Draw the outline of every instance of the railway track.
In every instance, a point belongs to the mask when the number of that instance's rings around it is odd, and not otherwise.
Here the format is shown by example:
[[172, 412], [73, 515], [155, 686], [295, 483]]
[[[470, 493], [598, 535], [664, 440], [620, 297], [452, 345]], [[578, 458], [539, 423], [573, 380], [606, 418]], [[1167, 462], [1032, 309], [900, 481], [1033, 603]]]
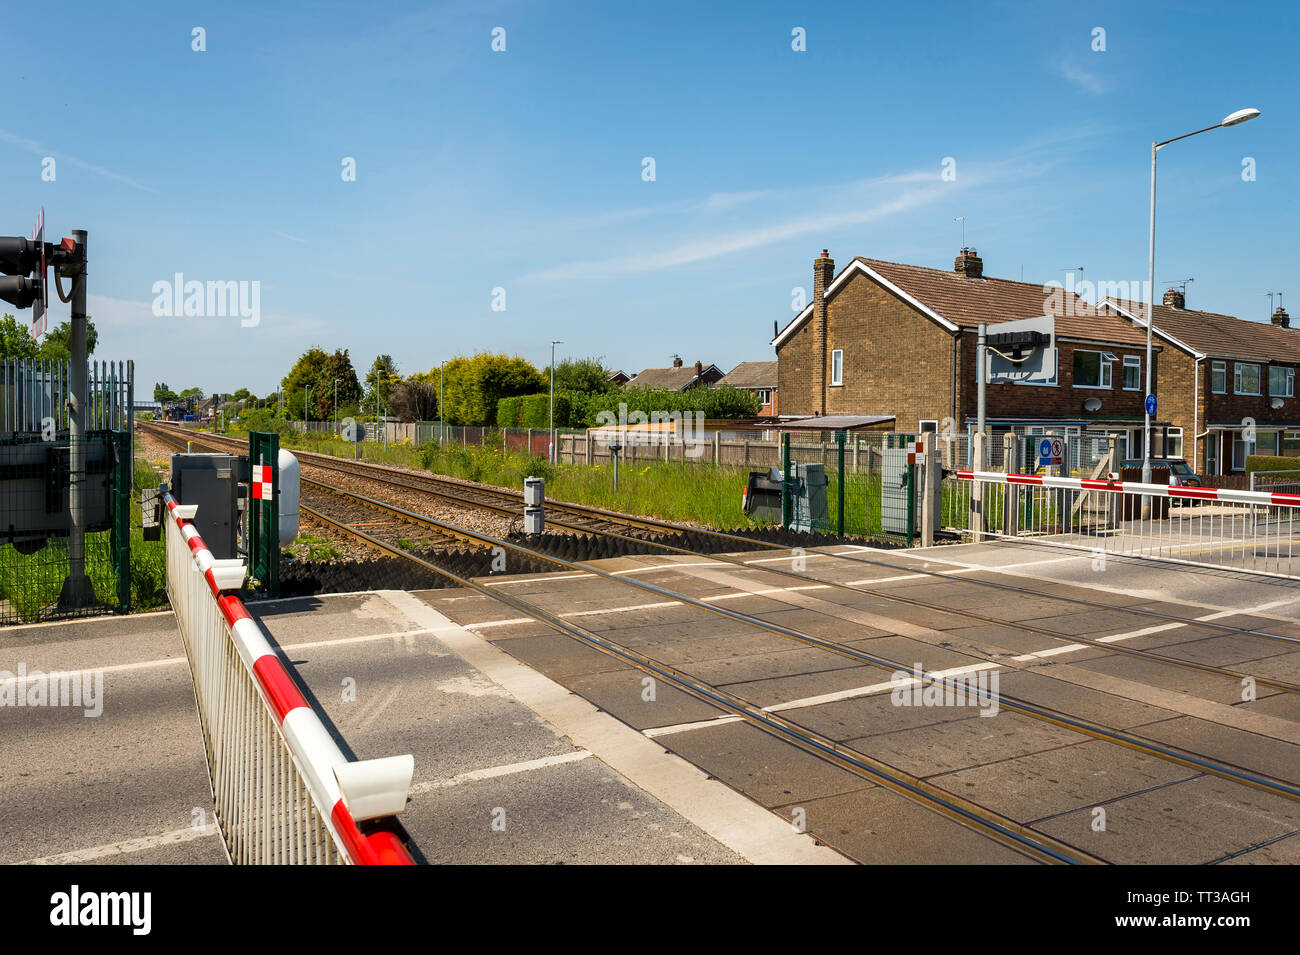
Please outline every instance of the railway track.
[[[304, 512], [377, 548], [415, 563], [457, 585], [482, 593], [587, 645], [618, 658], [785, 741], [914, 800], [1036, 860], [1046, 862], [1093, 863], [1104, 861], [1082, 850], [1030, 830], [1025, 826], [787, 719], [762, 710], [754, 704], [645, 654], [592, 632], [523, 599], [459, 576], [368, 530], [305, 505]], [[487, 547], [501, 547], [568, 569], [597, 576], [890, 672], [910, 670], [905, 664], [747, 614], [712, 605], [658, 586], [607, 573], [587, 564], [555, 557], [514, 542], [498, 539], [352, 492], [304, 479], [304, 486], [317, 488], [391, 516], [394, 526], [420, 527]], [[1009, 711], [1298, 802], [1300, 789], [1288, 782], [1021, 699], [1000, 695], [998, 703]], [[949, 608], [765, 567], [760, 570], [948, 612]], [[1100, 643], [1107, 651], [1132, 650], [1131, 654], [1234, 679], [1242, 676], [1232, 671]], [[952, 679], [929, 672], [920, 675], [927, 685], [956, 688]], [[1285, 692], [1300, 692], [1300, 687], [1277, 680], [1263, 682]], [[695, 553], [668, 545], [667, 550], [688, 554]], [[1046, 631], [1046, 635], [1064, 639], [1068, 636]], [[969, 612], [980, 620], [998, 620]], [[752, 569], [741, 560], [726, 558]], [[1069, 635], [1071, 642], [1087, 642]]]
[[[789, 549], [783, 545], [716, 530], [691, 528], [656, 519], [631, 516], [588, 506], [547, 500], [547, 512], [558, 511], [566, 517], [547, 516], [548, 524], [580, 534], [597, 534], [687, 556], [701, 556], [788, 579], [817, 584], [927, 610], [955, 615], [1056, 640], [1064, 644], [1079, 644], [1234, 680], [1255, 679], [1256, 684], [1289, 693], [1300, 693], [1299, 685], [1120, 645], [896, 593], [817, 577], [807, 573], [765, 566], [721, 553], [704, 554], [645, 534], [645, 530], [678, 535], [693, 534], [733, 543], [739, 548]], [[480, 507], [502, 515], [517, 516], [523, 503], [522, 492], [486, 487], [439, 476], [413, 475], [398, 469], [362, 462], [352, 462], [313, 452], [299, 452], [300, 461], [348, 474], [366, 476], [386, 485], [424, 493], [467, 507]], [[1115, 613], [1206, 629], [1226, 635], [1255, 637], [1289, 644], [1300, 644], [1298, 637], [1116, 605], [975, 578], [962, 578], [971, 585]], [[951, 580], [950, 574], [851, 554], [826, 554], [830, 557], [894, 571]], [[214, 446], [243, 446], [239, 440], [205, 434], [202, 438]], [[327, 489], [328, 485], [304, 479], [304, 483]], [[174, 439], [179, 429], [160, 429]], [[644, 533], [632, 534], [630, 528]]]

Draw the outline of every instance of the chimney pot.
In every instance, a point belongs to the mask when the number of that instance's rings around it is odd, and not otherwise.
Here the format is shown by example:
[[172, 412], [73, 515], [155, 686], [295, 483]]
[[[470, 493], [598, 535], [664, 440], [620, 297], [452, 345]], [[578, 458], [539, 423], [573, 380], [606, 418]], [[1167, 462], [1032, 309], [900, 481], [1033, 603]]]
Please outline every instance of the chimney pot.
[[683, 366], [683, 361], [680, 356], [674, 356], [673, 367], [678, 368]]
[[974, 248], [963, 247], [954, 262], [954, 271], [969, 278], [982, 278], [982, 261]]
[[1289, 328], [1289, 314], [1280, 305], [1270, 318], [1273, 325], [1283, 328]]
[[697, 360], [695, 363], [695, 374], [697, 379], [702, 376], [703, 368], [701, 361]]
[[1170, 288], [1165, 291], [1163, 298], [1163, 304], [1167, 307], [1178, 309], [1185, 309], [1185, 292], [1176, 288]]

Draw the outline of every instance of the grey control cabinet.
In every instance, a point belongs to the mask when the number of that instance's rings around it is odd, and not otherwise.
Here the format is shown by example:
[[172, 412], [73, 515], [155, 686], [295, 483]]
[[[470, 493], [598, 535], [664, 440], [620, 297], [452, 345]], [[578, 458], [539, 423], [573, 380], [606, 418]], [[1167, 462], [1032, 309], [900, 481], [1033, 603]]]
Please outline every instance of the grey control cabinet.
[[823, 464], [791, 462], [791, 475], [794, 482], [792, 489], [792, 515], [791, 529], [802, 532], [827, 529], [830, 523], [827, 496], [828, 481]]
[[240, 459], [231, 454], [212, 453], [208, 454], [173, 454], [171, 461], [171, 493], [182, 505], [197, 505], [194, 526], [216, 559], [230, 559], [238, 556]]

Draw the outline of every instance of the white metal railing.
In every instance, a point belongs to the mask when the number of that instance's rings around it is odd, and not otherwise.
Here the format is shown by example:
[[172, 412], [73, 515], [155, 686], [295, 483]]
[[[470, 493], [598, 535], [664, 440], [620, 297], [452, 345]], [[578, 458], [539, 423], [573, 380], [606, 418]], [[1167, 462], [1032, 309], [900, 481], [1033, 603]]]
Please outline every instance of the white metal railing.
[[1038, 541], [1086, 550], [1102, 555], [1156, 559], [1291, 578], [1300, 578], [1300, 494], [1189, 487], [995, 472], [958, 470], [944, 483], [944, 526], [977, 540], [988, 537]]
[[[413, 770], [413, 757], [407, 756], [352, 762], [345, 757], [318, 716], [307, 703], [260, 626], [249, 615], [237, 595], [222, 592], [241, 586], [245, 571], [241, 560], [215, 560], [192, 525], [193, 511], [166, 494], [168, 511], [166, 549], [168, 593], [177, 618], [192, 671], [218, 825], [232, 861], [237, 864], [411, 864], [412, 859], [390, 820], [404, 805]], [[376, 820], [364, 835], [357, 824], [365, 820]]]

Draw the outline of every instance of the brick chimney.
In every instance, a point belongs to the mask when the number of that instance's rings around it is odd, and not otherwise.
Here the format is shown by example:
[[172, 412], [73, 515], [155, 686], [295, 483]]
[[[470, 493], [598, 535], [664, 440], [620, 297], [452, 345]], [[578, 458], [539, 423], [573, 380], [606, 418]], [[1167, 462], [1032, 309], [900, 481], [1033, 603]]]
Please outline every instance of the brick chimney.
[[683, 366], [683, 359], [679, 356], [674, 356], [673, 367], [678, 368]]
[[825, 292], [834, 277], [834, 261], [829, 257], [828, 250], [824, 249], [814, 263], [813, 302], [813, 342], [812, 383], [813, 401], [812, 408], [814, 413], [824, 415], [827, 407], [827, 371], [828, 353], [827, 349], [828, 327]]
[[698, 381], [702, 376], [703, 370], [702, 361], [697, 360], [694, 366], [695, 376]]
[[1169, 288], [1164, 292], [1163, 301], [1164, 306], [1176, 309], [1185, 309], [1185, 292], [1176, 288]]
[[1273, 325], [1283, 328], [1289, 328], [1289, 314], [1280, 305], [1271, 316], [1271, 321]]
[[963, 247], [955, 260], [954, 270], [968, 278], [982, 278], [982, 260], [975, 249]]

